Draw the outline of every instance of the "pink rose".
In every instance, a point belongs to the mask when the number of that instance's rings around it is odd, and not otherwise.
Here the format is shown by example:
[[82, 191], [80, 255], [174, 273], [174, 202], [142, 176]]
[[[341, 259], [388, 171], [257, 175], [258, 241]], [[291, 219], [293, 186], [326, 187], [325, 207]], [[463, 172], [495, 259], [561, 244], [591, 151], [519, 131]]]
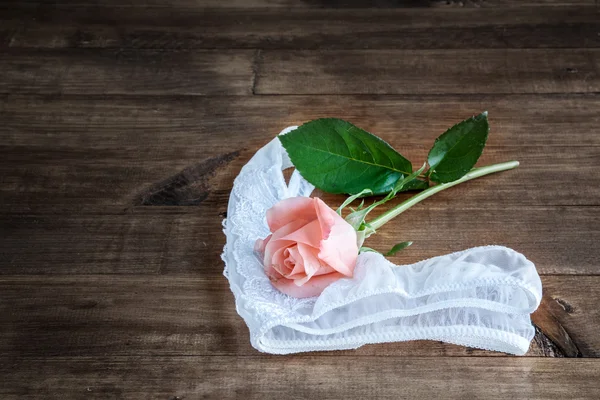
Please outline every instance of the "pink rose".
[[267, 275], [275, 287], [284, 293], [297, 298], [317, 296], [331, 283], [343, 277], [352, 277], [358, 254], [357, 236], [354, 228], [319, 198], [296, 197], [282, 200], [266, 212], [267, 222], [272, 234], [263, 240], [257, 239], [254, 249], [264, 255], [263, 264]]

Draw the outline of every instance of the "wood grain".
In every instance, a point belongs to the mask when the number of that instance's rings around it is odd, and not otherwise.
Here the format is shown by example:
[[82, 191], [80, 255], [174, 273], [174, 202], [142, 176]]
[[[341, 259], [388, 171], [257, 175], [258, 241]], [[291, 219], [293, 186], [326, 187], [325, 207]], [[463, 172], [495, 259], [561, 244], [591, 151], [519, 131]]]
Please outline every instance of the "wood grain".
[[251, 50], [208, 51], [111, 50], [93, 51], [82, 49], [63, 51], [38, 51], [18, 49], [9, 50], [0, 54], [0, 68], [6, 72], [0, 78], [0, 93], [91, 94], [169, 94], [192, 95], [223, 94], [245, 95], [254, 94], [449, 94], [510, 93], [590, 93], [600, 91], [600, 50], [591, 49], [481, 50], [387, 50], [357, 51], [292, 51], [266, 50], [256, 54]]
[[[508, 146], [555, 146], [560, 148], [578, 146], [600, 146], [600, 135], [596, 134], [600, 121], [600, 97], [594, 94], [534, 95], [479, 95], [362, 96], [266, 96], [240, 97], [120, 96], [42, 96], [0, 95], [0, 136], [5, 146], [28, 146], [39, 152], [47, 149], [49, 154], [62, 148], [76, 148], [84, 152], [93, 148], [121, 150], [133, 157], [152, 153], [153, 157], [176, 162], [179, 156], [200, 158], [201, 150], [212, 155], [231, 151], [231, 144], [222, 140], [224, 135], [231, 135], [238, 146], [250, 150], [260, 148], [286, 126], [301, 124], [312, 119], [335, 116], [342, 117], [367, 130], [383, 137], [403, 152], [415, 148], [426, 151], [432, 146], [433, 140], [456, 122], [485, 110], [489, 112], [491, 131], [487, 147]], [[156, 147], [168, 139], [169, 146]]]
[[576, 344], [560, 321], [565, 319], [567, 315], [575, 312], [570, 304], [561, 299], [555, 299], [547, 295], [542, 296], [542, 300], [537, 310], [531, 316], [532, 321], [536, 328], [536, 334], [534, 338], [534, 342], [546, 356], [555, 357], [580, 357], [582, 354]]
[[[202, 275], [220, 273], [223, 266], [220, 256], [225, 241], [221, 224], [227, 208], [227, 190], [217, 195], [211, 194], [200, 207], [136, 207], [126, 210], [112, 210], [108, 208], [88, 208], [86, 212], [50, 212], [42, 214], [0, 213], [0, 231], [4, 239], [0, 244], [0, 274], [40, 274], [153, 273]], [[535, 262], [539, 272], [549, 274], [600, 274], [600, 251], [596, 245], [600, 240], [598, 207], [523, 207], [497, 205], [477, 208], [477, 202], [457, 204], [457, 193], [449, 192], [415, 207], [390, 223], [380, 232], [368, 240], [368, 246], [384, 252], [400, 241], [410, 240], [415, 243], [408, 249], [391, 258], [395, 263], [406, 264], [471, 247], [497, 244], [511, 247], [525, 254]], [[472, 196], [478, 189], [468, 185], [459, 196]], [[341, 204], [341, 197], [323, 197], [330, 205]]]
[[[191, 151], [197, 155], [182, 156], [176, 161], [146, 158], [139, 151], [134, 158], [124, 150], [98, 150], [85, 156], [79, 150], [63, 149], [50, 153], [26, 147], [10, 148], [0, 146], [0, 152], [8, 155], [0, 164], [3, 181], [0, 187], [6, 211], [25, 212], [37, 212], [78, 210], [83, 211], [92, 206], [113, 206], [120, 210], [145, 203], [140, 198], [166, 182], [174, 183], [162, 193], [163, 198], [151, 203], [157, 205], [196, 205], [202, 202], [215, 206], [225, 207], [233, 180], [254, 152], [240, 149], [240, 156], [211, 169], [203, 167], [227, 156], [231, 152], [219, 154], [202, 154], [205, 149], [199, 147]], [[522, 146], [506, 148], [489, 148], [479, 164], [484, 165], [515, 159], [523, 163], [519, 169], [457, 187], [428, 201], [429, 205], [450, 205], [451, 199], [465, 198], [461, 205], [468, 207], [493, 207], [499, 203], [505, 206], [576, 206], [597, 205], [600, 197], [600, 178], [595, 174], [600, 148], [568, 147], [556, 154], [550, 154], [543, 149]], [[426, 150], [402, 152], [411, 160], [426, 160]], [[578, 187], [577, 197], [563, 187]], [[203, 172], [181, 179], [190, 170]], [[561, 174], [548, 174], [549, 167]], [[178, 199], [170, 202], [165, 196], [174, 196]], [[154, 147], [154, 154], [160, 150]]]
[[[455, 188], [430, 200], [431, 205], [450, 205], [451, 198], [468, 196], [467, 207], [509, 205], [555, 206], [560, 205], [597, 205], [600, 197], [597, 169], [599, 136], [595, 132], [600, 116], [595, 110], [600, 106], [600, 100], [592, 95], [571, 97], [564, 96], [442, 97], [328, 97], [314, 99], [310, 97], [263, 97], [244, 100], [236, 97], [198, 98], [42, 97], [9, 96], [0, 106], [0, 115], [4, 123], [0, 128], [0, 169], [3, 179], [0, 185], [5, 212], [13, 211], [22, 213], [86, 211], [90, 207], [116, 207], [117, 212], [142, 203], [141, 197], [164, 183], [168, 187], [153, 204], [166, 205], [206, 204], [224, 210], [234, 177], [255, 151], [271, 140], [274, 134], [286, 126], [322, 116], [340, 115], [384, 138], [415, 163], [424, 160], [434, 138], [456, 121], [489, 106], [493, 131], [480, 165], [517, 158], [522, 164], [519, 169]], [[573, 196], [565, 187], [577, 187], [577, 196]], [[176, 196], [176, 200], [164, 198], [166, 194]], [[548, 170], [561, 171], [551, 175]], [[559, 152], [555, 146], [563, 146]]]
[[50, 5], [21, 3], [3, 6], [0, 2], [0, 19], [4, 19], [0, 42], [4, 41], [7, 47], [62, 48], [124, 48], [165, 49], [222, 48], [301, 49], [433, 49], [492, 48], [567, 48], [600, 47], [600, 37], [596, 34], [600, 28], [599, 15], [595, 6], [517, 7], [508, 14], [503, 8], [423, 8], [365, 9], [358, 13], [354, 9], [338, 8], [293, 8], [284, 13], [275, 8], [213, 9], [201, 8], [193, 4], [135, 8], [133, 13], [131, 5], [113, 4], [84, 5], [54, 4]]
[[[182, 355], [186, 356], [227, 355], [239, 357], [254, 356], [260, 354], [250, 346], [248, 329], [236, 312], [232, 295], [219, 265], [214, 271], [192, 276], [155, 276], [123, 275], [116, 279], [113, 275], [25, 276], [0, 277], [2, 300], [0, 304], [0, 355], [17, 359], [25, 357], [101, 357]], [[566, 331], [580, 356], [600, 358], [600, 313], [596, 305], [600, 299], [600, 276], [542, 276], [546, 296], [554, 307], [564, 308], [565, 312], [549, 314], [544, 308], [538, 311], [539, 318], [553, 317], [555, 322], [540, 327], [549, 336], [555, 328]], [[501, 353], [472, 349], [435, 341], [409, 342], [368, 345], [355, 350], [319, 353], [313, 353], [337, 358], [346, 356], [361, 357], [424, 357], [488, 356], [501, 357]], [[535, 340], [527, 355], [533, 357], [556, 355], [546, 353]], [[356, 361], [366, 365], [367, 361]]]
[[54, 399], [75, 398], [98, 399], [116, 398], [139, 399], [233, 398], [262, 399], [280, 399], [283, 392], [290, 399], [318, 398], [331, 400], [341, 394], [347, 399], [384, 398], [431, 398], [462, 399], [469, 398], [596, 399], [600, 394], [600, 361], [575, 359], [568, 360], [520, 358], [496, 358], [492, 360], [479, 358], [437, 359], [433, 363], [431, 358], [375, 357], [359, 359], [349, 356], [325, 357], [314, 356], [209, 357], [187, 357], [167, 356], [163, 357], [61, 358], [57, 359], [21, 358], [0, 366], [4, 381], [0, 393], [6, 400], [39, 398]]
[[[600, 8], [595, 0], [377, 0], [151, 0], [140, 2], [109, 0], [0, 0], [0, 373], [0, 399], [69, 399], [314, 398], [470, 398], [600, 399], [600, 251], [597, 244], [600, 240], [600, 134]], [[370, 246], [385, 251], [400, 240], [413, 240], [414, 245], [390, 259], [400, 265], [478, 245], [504, 244], [524, 253], [542, 274], [544, 300], [532, 317], [537, 331], [526, 358], [430, 341], [370, 345], [351, 351], [268, 357], [251, 348], [247, 327], [236, 311], [219, 256], [225, 239], [221, 231], [233, 179], [255, 151], [284, 127], [320, 117], [341, 117], [381, 136], [419, 166], [435, 138], [456, 121], [488, 109], [493, 130], [480, 165], [518, 158], [520, 168], [447, 190], [406, 213], [370, 239]], [[332, 206], [342, 198], [317, 192]]]
[[81, 49], [77, 51], [39, 51], [29, 52], [10, 50], [0, 52], [0, 70], [4, 71], [0, 78], [0, 93], [89, 94], [178, 94], [205, 95], [251, 95], [253, 74], [252, 67], [254, 52], [250, 50], [220, 51], [197, 50], [192, 52], [188, 51], [139, 50], [133, 51], [122, 49], [96, 51]]
[[477, 50], [423, 50], [323, 51], [263, 51], [259, 59], [256, 88], [256, 94], [377, 94], [520, 93], [587, 93], [600, 91], [600, 51], [589, 49], [555, 50], [495, 50], [481, 49]]
[[[488, 110], [491, 128], [487, 148], [514, 146], [553, 146], [557, 147], [600, 146], [600, 135], [596, 134], [600, 121], [600, 97], [595, 94], [531, 95], [478, 95], [333, 96], [262, 96], [244, 97], [118, 96], [42, 96], [0, 95], [0, 136], [4, 146], [27, 147], [29, 151], [46, 151], [46, 157], [61, 149], [80, 149], [80, 153], [92, 150], [109, 149], [129, 154], [130, 158], [151, 156], [156, 159], [178, 163], [178, 157], [200, 160], [203, 153], [215, 155], [233, 150], [231, 144], [223, 140], [223, 136], [232, 137], [238, 148], [258, 149], [285, 127], [300, 124], [312, 119], [333, 116], [343, 118], [385, 139], [403, 152], [410, 150], [427, 152], [434, 139], [459, 120]], [[161, 146], [167, 139], [170, 146]], [[547, 150], [559, 154], [556, 148]]]

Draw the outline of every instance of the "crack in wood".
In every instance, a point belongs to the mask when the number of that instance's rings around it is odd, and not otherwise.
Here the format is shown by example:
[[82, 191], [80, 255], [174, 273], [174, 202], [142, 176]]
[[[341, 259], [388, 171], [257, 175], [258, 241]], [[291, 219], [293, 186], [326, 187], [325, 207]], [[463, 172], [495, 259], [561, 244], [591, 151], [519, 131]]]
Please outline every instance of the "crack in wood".
[[572, 339], [561, 322], [570, 315], [568, 310], [574, 310], [565, 300], [560, 300], [569, 307], [566, 307], [558, 300], [546, 295], [544, 295], [537, 311], [532, 314], [531, 318], [536, 330], [536, 334], [533, 341], [538, 345], [544, 356], [551, 357], [583, 357], [582, 353], [579, 348]]
[[259, 70], [260, 64], [262, 60], [262, 56], [261, 49], [257, 49], [255, 53], [254, 54], [252, 65], [252, 74], [251, 91], [252, 95], [256, 95], [256, 89], [258, 84], [259, 74]]
[[565, 353], [546, 335], [543, 332], [538, 326], [534, 325], [535, 329], [535, 335], [533, 340], [540, 350], [544, 356], [549, 357], [565, 358]]
[[239, 155], [239, 150], [214, 157], [196, 165], [186, 168], [180, 172], [150, 187], [136, 199], [135, 205], [152, 206], [194, 206], [199, 204], [207, 198], [210, 193], [210, 178], [216, 174], [217, 170], [230, 162]]

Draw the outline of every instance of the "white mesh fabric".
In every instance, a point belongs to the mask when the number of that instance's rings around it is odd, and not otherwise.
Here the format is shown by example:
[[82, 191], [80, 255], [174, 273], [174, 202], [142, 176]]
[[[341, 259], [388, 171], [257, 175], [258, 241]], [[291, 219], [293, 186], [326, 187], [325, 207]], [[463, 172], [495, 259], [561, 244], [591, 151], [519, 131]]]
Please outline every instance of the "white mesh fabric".
[[[310, 351], [357, 348], [363, 344], [422, 339], [438, 340], [473, 347], [521, 355], [527, 351], [534, 332], [529, 315], [539, 306], [542, 291], [541, 282], [534, 265], [521, 254], [502, 246], [479, 247], [403, 266], [395, 265], [376, 252], [359, 254], [354, 277], [342, 279], [327, 287], [320, 296], [306, 299], [296, 299], [280, 292], [272, 286], [253, 250], [256, 239], [265, 237], [270, 233], [265, 218], [267, 209], [286, 197], [309, 196], [314, 188], [295, 170], [287, 186], [281, 171], [293, 166], [277, 137], [258, 152], [243, 168], [234, 183], [228, 207], [228, 217], [224, 224], [227, 241], [222, 257], [226, 265], [224, 273], [235, 296], [237, 310], [249, 327], [252, 346], [262, 352], [281, 354]], [[295, 128], [290, 126], [282, 134]]]

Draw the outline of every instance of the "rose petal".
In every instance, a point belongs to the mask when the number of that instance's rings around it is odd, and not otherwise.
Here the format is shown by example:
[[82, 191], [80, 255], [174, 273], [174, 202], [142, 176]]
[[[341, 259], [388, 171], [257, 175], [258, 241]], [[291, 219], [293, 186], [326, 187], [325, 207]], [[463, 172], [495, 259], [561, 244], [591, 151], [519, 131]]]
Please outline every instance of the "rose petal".
[[265, 265], [269, 265], [283, 276], [287, 275], [291, 272], [291, 268], [288, 268], [285, 264], [285, 260], [286, 256], [284, 254], [286, 247], [281, 247], [274, 252], [271, 258], [269, 263], [265, 263]]
[[323, 290], [332, 283], [344, 277], [342, 274], [335, 272], [332, 273], [318, 276], [314, 276], [307, 282], [301, 286], [297, 286], [294, 281], [281, 277], [282, 278], [273, 277], [271, 280], [272, 284], [279, 290], [284, 293], [296, 298], [303, 298], [312, 297], [320, 295]]
[[352, 276], [358, 255], [358, 248], [356, 242], [356, 234], [352, 227], [350, 227], [351, 231], [345, 229], [338, 233], [338, 226], [333, 226], [331, 234], [327, 240], [322, 241], [321, 248], [318, 257], [323, 261], [339, 272], [347, 276]]
[[280, 238], [299, 229], [304, 225], [305, 225], [305, 221], [301, 220], [296, 220], [282, 227], [271, 235], [269, 242], [267, 243], [265, 247], [263, 263], [266, 265], [270, 263], [272, 259], [274, 252], [283, 247], [288, 247], [296, 243], [289, 241], [281, 241]]
[[305, 264], [303, 259], [298, 249], [298, 246], [293, 246], [288, 249], [290, 253], [290, 257], [293, 261], [294, 265], [293, 269], [287, 277], [288, 278], [295, 279], [295, 276], [302, 275], [303, 277], [306, 276], [305, 269]]
[[314, 204], [315, 210], [321, 229], [322, 235], [322, 239], [327, 239], [330, 234], [332, 226], [336, 223], [336, 218], [333, 216], [341, 217], [319, 198], [315, 197], [314, 200]]
[[264, 254], [266, 245], [267, 245], [270, 240], [272, 236], [273, 235], [269, 235], [264, 239], [257, 239], [254, 246], [254, 251], [260, 253], [260, 254]]
[[307, 276], [321, 275], [329, 273], [336, 271], [328, 265], [322, 261], [318, 259], [319, 250], [305, 244], [299, 243], [298, 246], [298, 250], [302, 257]]
[[286, 240], [291, 241], [297, 243], [302, 243], [311, 246], [315, 248], [319, 248], [322, 237], [320, 225], [318, 220], [313, 220], [315, 221], [310, 222], [298, 229], [280, 238], [282, 240]]
[[282, 200], [269, 209], [266, 213], [267, 222], [271, 231], [274, 232], [286, 225], [294, 221], [303, 220], [306, 222], [316, 219], [316, 215], [312, 198], [304, 197], [295, 197]]
[[279, 279], [283, 279], [283, 276], [276, 270], [271, 266], [273, 265], [269, 265], [264, 267], [265, 274], [268, 276], [271, 281], [277, 280]]
[[318, 198], [317, 201], [317, 213], [322, 232], [329, 233], [323, 239], [320, 244], [318, 258], [339, 272], [347, 276], [352, 276], [358, 255], [357, 235], [353, 227], [334, 211]]
[[299, 197], [286, 199], [278, 203], [267, 212], [267, 221], [273, 233], [262, 241], [257, 241], [254, 248], [265, 251], [263, 260], [265, 271], [276, 288], [291, 296], [300, 298], [317, 296], [331, 283], [345, 276], [352, 276], [358, 254], [358, 249], [355, 230], [340, 216], [320, 199]]

